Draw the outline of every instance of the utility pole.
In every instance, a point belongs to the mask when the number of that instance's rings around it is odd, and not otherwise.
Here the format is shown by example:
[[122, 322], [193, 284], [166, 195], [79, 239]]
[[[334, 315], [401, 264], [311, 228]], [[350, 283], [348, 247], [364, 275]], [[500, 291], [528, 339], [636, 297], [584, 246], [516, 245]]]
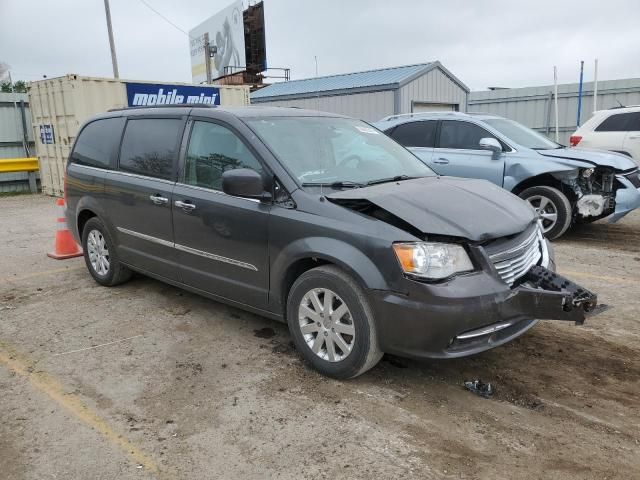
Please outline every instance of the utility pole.
[[576, 128], [580, 128], [581, 114], [582, 105], [583, 85], [584, 62], [585, 61], [580, 61], [580, 78], [579, 85], [578, 100], [577, 111]]
[[205, 57], [206, 77], [206, 84], [212, 84], [212, 75], [210, 59], [212, 55], [212, 49], [209, 42], [209, 33], [205, 31], [204, 36], [204, 53]]
[[114, 78], [118, 80], [119, 76], [116, 54], [113, 34], [112, 27], [109, 0], [104, 0], [106, 19], [109, 39], [111, 55], [112, 65]]
[[559, 141], [559, 127], [558, 123], [559, 119], [558, 104], [558, 82], [557, 67], [555, 66], [553, 67], [554, 75], [554, 113], [555, 117], [554, 121], [555, 125], [555, 140], [557, 144]]
[[598, 83], [598, 59], [596, 58], [594, 63], [594, 83], [593, 104], [593, 112], [594, 114], [597, 110], [597, 105]]

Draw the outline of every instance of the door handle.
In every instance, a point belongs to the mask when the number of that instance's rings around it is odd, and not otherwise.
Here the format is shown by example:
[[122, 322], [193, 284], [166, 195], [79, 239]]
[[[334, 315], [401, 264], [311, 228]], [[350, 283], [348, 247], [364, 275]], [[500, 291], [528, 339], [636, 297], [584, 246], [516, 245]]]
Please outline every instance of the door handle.
[[152, 202], [157, 205], [163, 205], [168, 203], [168, 198], [163, 197], [158, 194], [154, 195], [152, 195], [149, 197]]
[[631, 135], [627, 138], [632, 139], [640, 139], [640, 135]]
[[184, 209], [182, 210], [188, 213], [191, 212], [196, 209], [196, 205], [187, 201], [186, 202], [180, 201], [175, 201], [174, 204], [177, 207]]
[[439, 158], [433, 161], [433, 162], [437, 164], [448, 164], [450, 163], [448, 159], [444, 158]]

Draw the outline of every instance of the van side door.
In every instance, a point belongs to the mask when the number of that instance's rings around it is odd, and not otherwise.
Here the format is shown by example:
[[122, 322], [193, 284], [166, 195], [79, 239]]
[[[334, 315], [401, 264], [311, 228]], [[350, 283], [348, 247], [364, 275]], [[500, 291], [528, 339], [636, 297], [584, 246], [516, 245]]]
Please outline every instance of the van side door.
[[179, 147], [187, 117], [132, 116], [128, 118], [122, 139], [117, 170], [109, 173], [105, 180], [105, 203], [119, 255], [123, 262], [146, 272], [174, 280], [178, 280], [177, 253], [173, 247], [172, 212], [172, 194], [176, 179]]
[[180, 272], [183, 283], [208, 293], [258, 308], [266, 309], [268, 301], [269, 282], [268, 225], [270, 206], [257, 200], [231, 196], [222, 192], [222, 174], [226, 169], [249, 168], [264, 174], [265, 169], [257, 154], [237, 131], [223, 122], [207, 118], [189, 120], [189, 138], [185, 149], [179, 181], [175, 186], [172, 204], [175, 246], [179, 254]]

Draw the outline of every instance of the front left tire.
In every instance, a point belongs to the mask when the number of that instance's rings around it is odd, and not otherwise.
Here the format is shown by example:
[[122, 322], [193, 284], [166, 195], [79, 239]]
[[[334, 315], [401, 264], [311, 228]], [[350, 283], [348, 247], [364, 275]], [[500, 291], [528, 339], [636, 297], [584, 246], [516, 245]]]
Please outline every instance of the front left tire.
[[289, 293], [287, 304], [287, 321], [295, 346], [306, 362], [322, 374], [337, 379], [347, 379], [359, 376], [377, 364], [383, 355], [378, 345], [374, 317], [369, 301], [362, 289], [353, 278], [335, 266], [321, 266], [303, 273], [294, 283]]

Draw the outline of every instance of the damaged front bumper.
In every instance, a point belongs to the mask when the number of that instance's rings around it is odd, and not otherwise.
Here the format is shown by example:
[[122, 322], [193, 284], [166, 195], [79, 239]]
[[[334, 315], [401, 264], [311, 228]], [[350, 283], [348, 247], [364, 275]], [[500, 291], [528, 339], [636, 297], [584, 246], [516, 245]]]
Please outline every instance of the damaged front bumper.
[[597, 304], [597, 295], [566, 278], [541, 266], [533, 266], [523, 278], [525, 283], [518, 288], [518, 293], [528, 309], [540, 320], [561, 320], [572, 321], [579, 325], [583, 324], [587, 316], [594, 315], [603, 311], [607, 306]]
[[374, 302], [382, 351], [415, 358], [452, 358], [472, 355], [504, 344], [523, 334], [540, 320], [563, 320], [582, 324], [588, 316], [600, 313], [605, 307], [598, 306], [596, 295], [571, 281], [543, 267], [535, 266], [521, 280], [520, 285], [510, 289], [502, 287], [497, 291], [498, 282], [492, 284], [487, 275], [484, 279], [472, 280], [473, 276], [455, 279], [460, 283], [453, 287], [453, 283], [438, 291], [441, 286], [418, 285], [406, 295], [387, 292], [374, 292]]
[[622, 186], [616, 191], [615, 204], [615, 210], [608, 218], [608, 223], [615, 223], [627, 214], [640, 207], [640, 188], [636, 187], [626, 175], [616, 175], [616, 179]]

